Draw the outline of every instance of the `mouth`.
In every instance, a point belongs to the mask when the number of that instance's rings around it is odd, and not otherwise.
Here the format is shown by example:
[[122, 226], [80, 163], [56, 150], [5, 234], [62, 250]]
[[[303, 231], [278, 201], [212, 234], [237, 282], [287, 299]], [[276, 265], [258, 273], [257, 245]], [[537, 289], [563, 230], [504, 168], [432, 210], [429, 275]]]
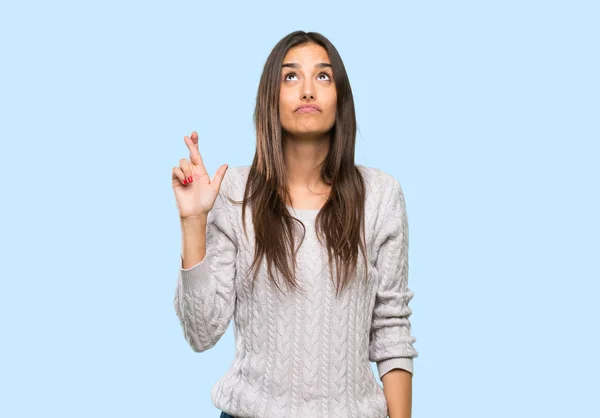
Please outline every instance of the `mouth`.
[[306, 104], [308, 105], [303, 105], [297, 108], [296, 111], [298, 113], [313, 113], [320, 112], [321, 110], [319, 106], [315, 104]]
[[321, 112], [317, 109], [313, 107], [301, 107], [295, 112], [300, 113], [318, 113]]

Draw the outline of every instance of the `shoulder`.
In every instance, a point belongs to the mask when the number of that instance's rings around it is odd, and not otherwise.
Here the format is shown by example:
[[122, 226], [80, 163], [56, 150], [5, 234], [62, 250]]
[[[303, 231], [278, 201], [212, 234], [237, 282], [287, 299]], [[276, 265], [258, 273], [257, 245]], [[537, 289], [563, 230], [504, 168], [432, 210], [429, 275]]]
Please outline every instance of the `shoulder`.
[[229, 196], [234, 199], [239, 199], [239, 196], [243, 194], [246, 183], [248, 176], [250, 166], [229, 166], [224, 176], [221, 186], [221, 191], [225, 192]]
[[[367, 197], [368, 200], [374, 201], [376, 206], [381, 207], [383, 203], [389, 200], [391, 196], [398, 192], [402, 193], [400, 182], [391, 174], [381, 169], [358, 164], [356, 166], [362, 175], [365, 182]], [[233, 199], [241, 200], [243, 196], [244, 191], [248, 178], [251, 165], [243, 165], [241, 166], [230, 166], [227, 171], [223, 180], [222, 187]]]
[[367, 194], [369, 194], [376, 200], [383, 201], [399, 191], [401, 192], [401, 188], [399, 180], [391, 174], [381, 169], [362, 165], [356, 165], [364, 176], [367, 190]]
[[224, 180], [227, 179], [229, 183], [234, 183], [238, 181], [243, 178], [247, 178], [251, 166], [246, 165], [244, 166], [229, 166], [225, 174]]

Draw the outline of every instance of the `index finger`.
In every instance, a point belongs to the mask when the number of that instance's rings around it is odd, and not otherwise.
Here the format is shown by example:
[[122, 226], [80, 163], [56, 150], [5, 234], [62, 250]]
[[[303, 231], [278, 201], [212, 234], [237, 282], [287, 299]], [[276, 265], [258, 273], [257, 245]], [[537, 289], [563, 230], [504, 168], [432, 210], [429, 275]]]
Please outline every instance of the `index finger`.
[[190, 152], [190, 160], [192, 164], [196, 165], [203, 166], [203, 161], [200, 153], [198, 147], [198, 136], [196, 132], [197, 131], [193, 131], [190, 137], [185, 137], [185, 142]]

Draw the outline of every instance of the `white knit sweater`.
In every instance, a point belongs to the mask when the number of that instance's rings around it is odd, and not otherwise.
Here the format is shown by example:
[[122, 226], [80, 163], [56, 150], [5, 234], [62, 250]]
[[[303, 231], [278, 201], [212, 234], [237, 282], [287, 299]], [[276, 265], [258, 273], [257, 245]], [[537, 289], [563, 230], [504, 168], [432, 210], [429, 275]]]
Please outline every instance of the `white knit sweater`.
[[[306, 225], [306, 235], [298, 253], [298, 281], [304, 292], [296, 291], [280, 282], [281, 293], [267, 278], [264, 258], [252, 293], [250, 278], [242, 280], [254, 257], [254, 233], [249, 204], [246, 213], [247, 238], [242, 231], [241, 205], [235, 205], [224, 198], [223, 193], [241, 201], [250, 166], [230, 167], [223, 180], [219, 194], [207, 220], [207, 253], [202, 261], [188, 269], [179, 268], [174, 304], [186, 340], [194, 351], [202, 352], [213, 347], [225, 332], [233, 317], [236, 354], [228, 372], [212, 386], [211, 399], [216, 407], [238, 418], [352, 417], [383, 418], [388, 416], [387, 404], [382, 387], [375, 378], [369, 362], [376, 362], [380, 377], [396, 367], [413, 372], [413, 358], [417, 357], [409, 319], [412, 312], [408, 305], [414, 293], [407, 287], [408, 271], [408, 224], [403, 193], [399, 182], [389, 174], [379, 169], [358, 165], [366, 181], [366, 237], [369, 265], [368, 284], [364, 279], [364, 262], [359, 249], [356, 277], [336, 300], [333, 282], [328, 272], [326, 247], [319, 245], [314, 229], [318, 210], [287, 209]], [[297, 243], [303, 229], [298, 226]]]

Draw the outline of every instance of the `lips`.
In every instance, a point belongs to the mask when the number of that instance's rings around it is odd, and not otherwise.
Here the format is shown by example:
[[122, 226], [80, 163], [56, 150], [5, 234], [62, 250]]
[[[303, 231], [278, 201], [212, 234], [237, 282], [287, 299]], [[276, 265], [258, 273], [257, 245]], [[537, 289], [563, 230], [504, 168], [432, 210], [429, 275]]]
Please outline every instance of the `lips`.
[[307, 107], [302, 107], [297, 110], [297, 113], [319, 113], [319, 110], [315, 109], [317, 108]]
[[320, 112], [320, 108], [316, 105], [302, 105], [304, 106], [300, 106], [296, 111], [299, 113], [313, 113]]

